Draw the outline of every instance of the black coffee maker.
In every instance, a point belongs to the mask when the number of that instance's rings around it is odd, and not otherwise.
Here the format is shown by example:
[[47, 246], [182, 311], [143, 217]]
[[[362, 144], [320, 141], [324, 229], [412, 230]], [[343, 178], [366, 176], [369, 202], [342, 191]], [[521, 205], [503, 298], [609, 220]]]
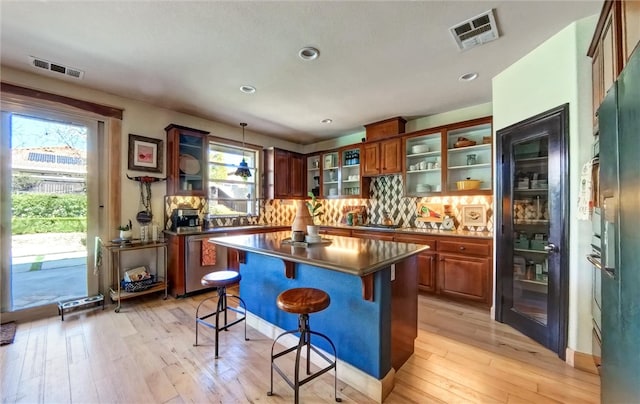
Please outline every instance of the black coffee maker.
[[319, 176], [315, 176], [313, 177], [314, 183], [314, 185], [311, 190], [314, 196], [319, 197], [320, 195], [320, 178]]
[[179, 208], [173, 210], [171, 217], [172, 231], [180, 232], [192, 230], [198, 230], [200, 227], [200, 220], [197, 209], [185, 208]]

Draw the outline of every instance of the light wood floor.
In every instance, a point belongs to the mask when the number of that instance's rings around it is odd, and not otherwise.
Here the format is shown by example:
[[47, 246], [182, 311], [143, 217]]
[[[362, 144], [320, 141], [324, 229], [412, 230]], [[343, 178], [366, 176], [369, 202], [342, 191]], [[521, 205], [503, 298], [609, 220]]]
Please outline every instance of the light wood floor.
[[[268, 398], [269, 380], [269, 357], [272, 340], [248, 327], [249, 342], [243, 340], [243, 325], [236, 325], [220, 339], [221, 358], [214, 360], [212, 330], [200, 327], [201, 346], [193, 347], [195, 326], [193, 318], [196, 306], [206, 295], [164, 301], [154, 295], [124, 302], [121, 313], [114, 313], [113, 306], [70, 313], [61, 322], [59, 317], [18, 324], [15, 342], [0, 348], [2, 402], [49, 403], [180, 403], [184, 402], [249, 403], [287, 403], [293, 401], [293, 392], [278, 375], [274, 376], [274, 396]], [[419, 300], [419, 331], [415, 353], [396, 375], [396, 387], [385, 403], [473, 402], [478, 403], [544, 403], [548, 402], [599, 403], [599, 378], [595, 375], [573, 369], [550, 352], [505, 325], [490, 320], [488, 311], [421, 296]], [[333, 403], [333, 375], [326, 374], [301, 388], [301, 403]], [[345, 402], [371, 403], [367, 397], [339, 381], [338, 394]]]

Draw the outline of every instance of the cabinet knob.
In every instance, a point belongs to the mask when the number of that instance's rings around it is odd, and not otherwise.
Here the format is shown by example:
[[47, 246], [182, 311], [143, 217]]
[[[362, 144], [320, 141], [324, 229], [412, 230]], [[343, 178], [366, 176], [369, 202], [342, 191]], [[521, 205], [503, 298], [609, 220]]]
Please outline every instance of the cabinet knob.
[[462, 251], [466, 249], [465, 248], [464, 246], [460, 246], [459, 249], [460, 250]]

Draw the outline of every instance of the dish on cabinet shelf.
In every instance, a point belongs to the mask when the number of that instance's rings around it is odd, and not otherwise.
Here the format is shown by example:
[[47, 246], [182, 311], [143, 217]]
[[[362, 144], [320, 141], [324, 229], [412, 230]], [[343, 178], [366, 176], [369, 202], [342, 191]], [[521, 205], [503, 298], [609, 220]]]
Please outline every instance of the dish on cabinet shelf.
[[454, 144], [454, 148], [462, 148], [471, 146], [475, 146], [477, 144], [475, 141], [471, 140], [459, 140], [455, 143]]
[[188, 154], [181, 154], [179, 158], [179, 167], [182, 172], [186, 174], [193, 175], [200, 173], [200, 162], [194, 157]]
[[429, 146], [422, 144], [419, 144], [411, 146], [411, 153], [414, 154], [425, 153], [430, 151], [430, 150]]

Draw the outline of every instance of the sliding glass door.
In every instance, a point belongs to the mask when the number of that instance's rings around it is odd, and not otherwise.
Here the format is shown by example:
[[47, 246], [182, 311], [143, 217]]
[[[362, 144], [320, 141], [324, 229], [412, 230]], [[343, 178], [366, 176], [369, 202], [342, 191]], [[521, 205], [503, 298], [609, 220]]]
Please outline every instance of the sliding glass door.
[[97, 194], [93, 171], [97, 167], [96, 144], [98, 123], [92, 120], [37, 108], [6, 108], [3, 104], [2, 119], [2, 168], [1, 189], [3, 196], [0, 217], [2, 225], [2, 312], [25, 312], [56, 307], [59, 301], [82, 297], [97, 292], [98, 281], [92, 278], [94, 238], [97, 233], [96, 225], [97, 204], [92, 202]]

